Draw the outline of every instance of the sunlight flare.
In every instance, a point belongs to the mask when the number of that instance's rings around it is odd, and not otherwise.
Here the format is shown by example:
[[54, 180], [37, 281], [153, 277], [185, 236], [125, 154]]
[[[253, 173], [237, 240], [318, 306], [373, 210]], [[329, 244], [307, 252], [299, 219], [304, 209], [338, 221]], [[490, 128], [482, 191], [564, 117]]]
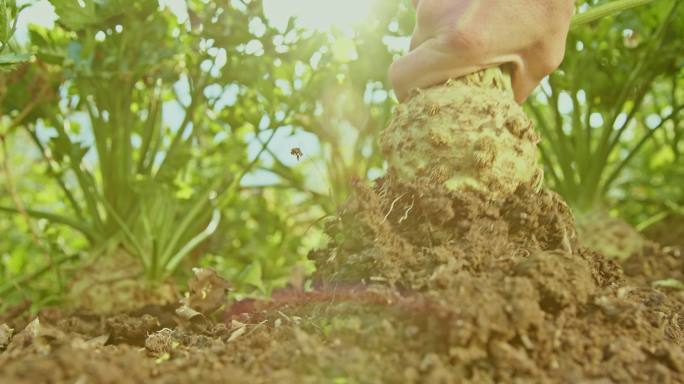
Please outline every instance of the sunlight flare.
[[372, 10], [376, 4], [377, 0], [264, 0], [264, 10], [268, 18], [280, 27], [284, 27], [290, 17], [296, 18], [299, 25], [305, 28], [322, 31], [336, 29], [348, 32], [352, 31], [355, 27], [369, 18]]

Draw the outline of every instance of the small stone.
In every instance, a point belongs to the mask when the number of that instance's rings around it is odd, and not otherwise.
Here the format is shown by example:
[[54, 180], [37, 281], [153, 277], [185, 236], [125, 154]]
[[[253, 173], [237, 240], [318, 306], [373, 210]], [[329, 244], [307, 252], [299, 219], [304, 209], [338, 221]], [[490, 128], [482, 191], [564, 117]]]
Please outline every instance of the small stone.
[[6, 324], [1, 324], [0, 327], [0, 350], [4, 350], [9, 344], [11, 340], [13, 333], [13, 329], [11, 328]]

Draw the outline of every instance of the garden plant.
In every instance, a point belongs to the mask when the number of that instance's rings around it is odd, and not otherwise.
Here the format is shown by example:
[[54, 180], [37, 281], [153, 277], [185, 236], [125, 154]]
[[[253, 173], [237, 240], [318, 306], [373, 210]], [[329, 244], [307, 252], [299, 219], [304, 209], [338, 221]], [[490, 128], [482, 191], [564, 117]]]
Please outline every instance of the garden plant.
[[54, 27], [29, 26], [24, 41], [16, 37], [18, 19], [32, 4], [0, 0], [0, 137], [1, 141], [0, 258], [0, 382], [217, 382], [454, 383], [684, 382], [684, 245], [681, 224], [684, 220], [684, 118], [684, 8], [678, 0], [577, 1], [565, 61], [522, 106], [516, 101], [508, 67], [493, 67], [413, 92], [400, 104], [393, 98], [385, 71], [400, 52], [392, 43], [410, 32], [414, 17], [410, 1], [375, 1], [371, 19], [349, 31], [307, 29], [293, 19], [276, 26], [262, 0], [184, 1], [185, 18], [155, 0], [50, 0], [56, 19]]

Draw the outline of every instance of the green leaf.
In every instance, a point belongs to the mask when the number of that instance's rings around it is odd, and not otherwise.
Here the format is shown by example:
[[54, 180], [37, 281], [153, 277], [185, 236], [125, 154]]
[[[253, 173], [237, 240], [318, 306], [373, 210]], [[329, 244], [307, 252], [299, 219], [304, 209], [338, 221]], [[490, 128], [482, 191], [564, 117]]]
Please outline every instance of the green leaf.
[[600, 19], [626, 10], [632, 8], [648, 4], [655, 0], [616, 0], [590, 9], [589, 11], [576, 15], [572, 18], [571, 29], [573, 29]]
[[156, 178], [160, 183], [172, 183], [174, 179], [192, 158], [190, 144], [186, 142], [182, 142], [177, 146], [175, 151], [168, 152], [162, 166], [157, 173]]
[[677, 279], [671, 278], [669, 279], [659, 280], [652, 283], [653, 286], [657, 287], [661, 287], [672, 288], [680, 290], [684, 290], [684, 283]]
[[347, 63], [352, 61], [359, 56], [356, 49], [356, 43], [351, 38], [340, 37], [336, 39], [336, 40], [332, 48], [334, 59], [342, 63]]
[[10, 30], [12, 21], [11, 20], [11, 15], [6, 0], [0, 0], [0, 44], [2, 44], [8, 40], [10, 36], [9, 35]]
[[[95, 232], [90, 228], [88, 223], [84, 223], [72, 218], [65, 216], [48, 212], [45, 212], [29, 209], [24, 210], [29, 216], [40, 219], [45, 219], [52, 222], [65, 225], [75, 229], [91, 239], [95, 237]], [[14, 214], [20, 214], [18, 209], [11, 207], [0, 206], [0, 212], [4, 212]]]
[[674, 151], [671, 147], [667, 146], [662, 148], [652, 155], [649, 162], [649, 166], [652, 170], [659, 169], [673, 163], [676, 158]]
[[31, 54], [4, 53], [3, 53], [0, 53], [0, 65], [13, 65], [28, 61], [32, 58]]
[[61, 24], [63, 24], [66, 28], [74, 30], [81, 30], [91, 25], [97, 24], [99, 20], [98, 20], [96, 12], [95, 3], [93, 0], [50, 0], [50, 2], [53, 6]]
[[[66, 132], [58, 129], [58, 135], [50, 139], [50, 147], [53, 151], [53, 155], [57, 161], [62, 162], [65, 156], [68, 156], [70, 160], [73, 164], [80, 164], [83, 158], [89, 150], [89, 147], [79, 142], [73, 141]], [[76, 121], [70, 124], [72, 132], [76, 135], [80, 126]]]
[[205, 230], [194, 237], [179, 250], [169, 261], [165, 268], [168, 273], [172, 273], [181, 261], [194, 249], [202, 242], [214, 233], [218, 226], [221, 218], [221, 212], [216, 208], [213, 212], [211, 219]]
[[27, 260], [28, 248], [26, 244], [19, 244], [10, 252], [8, 257], [5, 258], [4, 262], [4, 266], [8, 271], [12, 275], [16, 275], [21, 273], [24, 269], [26, 265]]
[[262, 266], [258, 260], [255, 260], [243, 270], [239, 277], [239, 279], [242, 283], [250, 285], [258, 289], [263, 292], [264, 290], [263, 277]]

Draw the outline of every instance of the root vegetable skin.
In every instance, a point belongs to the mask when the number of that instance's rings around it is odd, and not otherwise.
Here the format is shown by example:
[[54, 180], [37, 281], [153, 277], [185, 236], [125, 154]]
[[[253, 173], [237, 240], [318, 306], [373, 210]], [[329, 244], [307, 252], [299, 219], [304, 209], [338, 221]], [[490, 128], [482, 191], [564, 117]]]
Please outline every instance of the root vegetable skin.
[[468, 187], [488, 192], [495, 199], [505, 198], [522, 185], [541, 186], [542, 170], [538, 165], [536, 148], [539, 138], [523, 110], [514, 99], [510, 78], [498, 68], [491, 68], [439, 86], [417, 91], [404, 103], [398, 106], [393, 121], [382, 133], [380, 142], [391, 172], [398, 180], [409, 181], [426, 178], [456, 192]]

